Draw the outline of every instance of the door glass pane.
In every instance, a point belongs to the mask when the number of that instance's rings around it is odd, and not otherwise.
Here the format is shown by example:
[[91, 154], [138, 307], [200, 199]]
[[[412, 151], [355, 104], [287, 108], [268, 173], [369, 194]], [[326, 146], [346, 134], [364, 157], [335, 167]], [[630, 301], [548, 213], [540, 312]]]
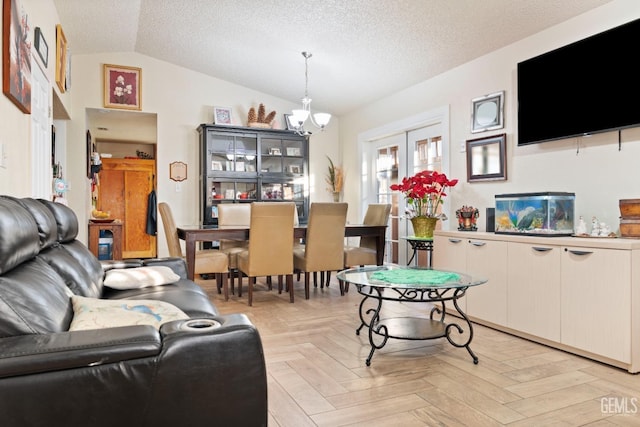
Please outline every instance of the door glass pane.
[[390, 146], [377, 149], [376, 168], [376, 203], [392, 203], [389, 228], [387, 234], [387, 239], [385, 251], [385, 262], [397, 263], [398, 259], [398, 199], [397, 194], [391, 192], [390, 185], [398, 182], [398, 146]]

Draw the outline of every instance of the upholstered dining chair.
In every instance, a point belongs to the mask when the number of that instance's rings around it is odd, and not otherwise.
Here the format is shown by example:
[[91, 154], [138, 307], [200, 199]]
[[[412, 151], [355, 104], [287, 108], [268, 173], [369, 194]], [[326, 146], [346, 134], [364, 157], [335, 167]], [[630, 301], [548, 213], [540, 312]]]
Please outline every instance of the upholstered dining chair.
[[[377, 249], [375, 237], [365, 236], [360, 237], [359, 246], [344, 245], [344, 266], [347, 268], [351, 267], [377, 264]], [[391, 204], [369, 204], [363, 220], [363, 224], [368, 225], [388, 225], [391, 208]], [[346, 283], [343, 291], [348, 292], [349, 283]]]
[[[286, 286], [290, 295], [290, 302], [294, 303], [293, 282], [293, 257], [288, 255], [293, 253], [295, 204], [288, 202], [253, 202], [251, 206], [249, 243], [248, 250], [241, 252], [237, 254], [237, 267], [239, 272], [248, 276], [248, 305], [252, 307], [254, 285], [256, 284], [256, 277], [279, 276], [279, 291], [282, 291], [282, 277], [286, 276]], [[242, 282], [239, 282], [238, 291], [238, 296], [242, 296]]]
[[[215, 274], [217, 283], [218, 293], [223, 287], [225, 300], [228, 300], [229, 295], [228, 290], [228, 256], [225, 254], [216, 250], [202, 250], [196, 252], [195, 265], [195, 275], [202, 275]], [[175, 221], [170, 206], [165, 202], [159, 202], [158, 208], [162, 221], [170, 256], [175, 257], [184, 258], [177, 231]]]
[[[218, 205], [218, 227], [230, 226], [249, 227], [250, 225], [251, 203], [223, 203]], [[237, 254], [248, 249], [248, 241], [242, 241], [226, 239], [219, 240], [219, 250], [228, 255], [229, 260], [230, 282], [231, 292], [234, 293], [234, 277], [238, 276], [238, 281], [242, 282], [242, 276], [238, 274], [237, 265]]]
[[[310, 272], [324, 272], [326, 276], [326, 283], [329, 283], [331, 271], [343, 270], [343, 259], [344, 237], [348, 203], [321, 203], [313, 202], [310, 207], [305, 244], [297, 247], [293, 250], [294, 271], [304, 271], [305, 298], [309, 300], [310, 288]], [[341, 295], [343, 292], [343, 288], [341, 283]], [[321, 286], [324, 285], [324, 277], [322, 277], [323, 282]]]

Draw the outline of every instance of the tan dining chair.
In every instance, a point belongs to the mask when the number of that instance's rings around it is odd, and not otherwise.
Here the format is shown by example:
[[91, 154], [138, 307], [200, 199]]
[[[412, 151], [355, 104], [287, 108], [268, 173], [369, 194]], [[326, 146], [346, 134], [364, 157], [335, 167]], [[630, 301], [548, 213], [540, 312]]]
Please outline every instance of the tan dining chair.
[[[228, 284], [228, 256], [225, 254], [216, 250], [202, 250], [196, 252], [195, 265], [195, 275], [205, 275], [214, 274], [216, 278], [218, 291], [220, 294], [222, 286], [224, 290], [225, 301], [229, 299]], [[166, 237], [167, 244], [170, 256], [175, 257], [184, 258], [175, 222], [170, 206], [165, 202], [159, 202], [158, 208]]]
[[[290, 302], [294, 303], [293, 282], [293, 258], [287, 255], [293, 253], [295, 204], [287, 202], [278, 203], [270, 202], [253, 202], [251, 208], [249, 244], [248, 249], [237, 254], [237, 266], [239, 273], [245, 274], [248, 278], [248, 305], [252, 307], [253, 292], [257, 277], [278, 276], [280, 293], [282, 290], [282, 276], [286, 277], [286, 287], [290, 295]], [[242, 282], [238, 284], [238, 296], [242, 296]]]
[[[250, 227], [251, 203], [222, 203], [218, 205], [218, 227], [229, 227], [233, 226], [244, 227]], [[242, 240], [221, 239], [219, 242], [219, 250], [227, 255], [229, 259], [230, 283], [231, 293], [234, 293], [234, 279], [237, 275], [239, 283], [242, 281], [242, 276], [238, 274], [237, 263], [237, 254], [248, 249], [248, 241]]]
[[[294, 271], [304, 272], [305, 299], [309, 299], [310, 289], [310, 273], [323, 272], [321, 288], [324, 283], [324, 274], [326, 274], [327, 287], [330, 280], [330, 271], [343, 270], [343, 254], [345, 229], [348, 203], [316, 203], [311, 204], [305, 240], [305, 244], [297, 247], [293, 250]], [[343, 290], [341, 283], [341, 295]]]
[[[360, 236], [359, 246], [344, 245], [344, 265], [346, 268], [369, 265], [377, 265], [377, 251], [376, 238], [371, 236]], [[369, 204], [363, 220], [363, 224], [368, 225], [388, 225], [391, 208], [391, 204]], [[348, 292], [349, 285], [347, 282], [344, 287], [344, 291]]]

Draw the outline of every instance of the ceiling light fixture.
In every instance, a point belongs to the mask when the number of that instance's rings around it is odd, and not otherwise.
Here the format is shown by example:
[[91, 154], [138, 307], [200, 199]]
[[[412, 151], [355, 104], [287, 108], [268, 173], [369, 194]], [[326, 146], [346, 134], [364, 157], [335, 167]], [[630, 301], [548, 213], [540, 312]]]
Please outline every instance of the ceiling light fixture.
[[309, 52], [304, 52], [303, 50], [302, 54], [305, 59], [305, 91], [304, 98], [302, 98], [302, 109], [296, 109], [292, 110], [292, 121], [296, 132], [300, 135], [309, 135], [312, 133], [304, 129], [304, 125], [307, 119], [309, 118], [312, 124], [316, 127], [321, 129], [321, 132], [329, 122], [331, 118], [331, 114], [325, 113], [319, 113], [311, 114], [311, 110], [310, 105], [312, 100], [308, 95], [308, 61], [313, 55]]

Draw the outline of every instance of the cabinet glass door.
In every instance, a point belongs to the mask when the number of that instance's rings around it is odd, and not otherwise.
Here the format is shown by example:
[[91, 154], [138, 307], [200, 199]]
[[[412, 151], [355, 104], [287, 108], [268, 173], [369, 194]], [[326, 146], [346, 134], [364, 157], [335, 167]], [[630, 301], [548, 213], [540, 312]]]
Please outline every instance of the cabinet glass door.
[[257, 141], [257, 135], [227, 134], [220, 134], [212, 133], [208, 140], [208, 147], [209, 161], [207, 166], [209, 171], [213, 173], [232, 172], [243, 172], [256, 173], [256, 167]]
[[260, 173], [279, 174], [283, 173], [283, 145], [281, 139], [261, 138], [261, 162]]

